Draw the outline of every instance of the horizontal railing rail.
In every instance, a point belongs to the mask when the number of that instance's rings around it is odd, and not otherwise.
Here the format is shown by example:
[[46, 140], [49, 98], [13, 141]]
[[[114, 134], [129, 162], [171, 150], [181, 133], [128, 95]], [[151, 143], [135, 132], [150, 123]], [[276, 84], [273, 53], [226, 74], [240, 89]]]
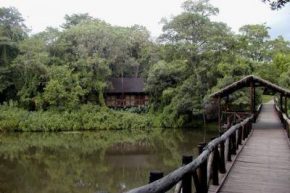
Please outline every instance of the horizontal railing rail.
[[279, 106], [278, 106], [276, 102], [277, 102], [275, 99], [275, 109], [279, 117], [280, 121], [281, 121], [286, 132], [289, 139], [290, 139], [290, 120], [286, 113], [282, 112], [282, 111]]
[[[183, 163], [184, 165], [165, 176], [158, 174], [158, 177], [154, 177], [150, 176], [150, 184], [145, 185], [128, 191], [127, 193], [163, 193], [175, 187], [174, 193], [192, 193], [195, 186], [195, 192], [200, 193], [206, 193], [210, 184], [217, 185], [219, 184], [219, 173], [223, 174], [226, 173], [226, 161], [232, 161], [232, 155], [235, 155], [237, 150], [244, 140], [247, 138], [251, 131], [253, 122], [257, 115], [251, 115], [251, 116], [236, 124], [223, 133], [219, 136], [213, 139], [207, 144], [199, 144], [198, 148], [199, 150], [199, 156], [192, 161], [192, 157], [183, 157]], [[260, 112], [261, 106], [259, 106], [258, 112]]]

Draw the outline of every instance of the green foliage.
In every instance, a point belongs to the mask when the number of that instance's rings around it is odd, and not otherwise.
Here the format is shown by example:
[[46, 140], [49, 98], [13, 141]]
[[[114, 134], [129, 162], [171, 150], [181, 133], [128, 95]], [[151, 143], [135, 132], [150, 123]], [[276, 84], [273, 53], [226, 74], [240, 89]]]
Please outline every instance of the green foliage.
[[71, 70], [66, 66], [52, 66], [50, 69], [49, 73], [50, 79], [47, 84], [42, 95], [43, 101], [44, 99], [43, 103], [47, 103], [50, 107], [54, 107], [62, 109], [72, 109], [77, 108], [77, 107], [80, 103], [80, 98], [84, 95], [84, 91], [80, 85], [77, 74], [73, 74], [72, 70]]
[[17, 108], [16, 105], [16, 104], [11, 101], [8, 103], [6, 103], [0, 107], [1, 111], [0, 109], [0, 131], [17, 130], [21, 121], [25, 120], [27, 117], [28, 112], [26, 110]]
[[95, 20], [94, 18], [90, 16], [86, 13], [82, 14], [79, 14], [65, 15], [64, 20], [65, 18], [65, 22], [62, 26], [62, 28], [67, 29], [77, 25], [83, 22], [87, 22]]
[[166, 97], [166, 91], [167, 93], [169, 92], [165, 90], [167, 89], [171, 89], [175, 87], [180, 84], [183, 80], [185, 76], [187, 67], [186, 62], [187, 61], [178, 60], [167, 63], [164, 61], [160, 61], [152, 66], [150, 69], [149, 74], [147, 81], [147, 88], [146, 88], [151, 94], [152, 99], [153, 103], [162, 100], [161, 96], [165, 95], [165, 99]]
[[280, 85], [286, 87], [286, 88], [290, 88], [290, 68], [288, 68], [288, 71], [284, 71], [280, 76], [279, 83]]
[[283, 8], [286, 4], [290, 2], [290, 0], [261, 0], [264, 2], [268, 2], [271, 6], [272, 9], [275, 10]]
[[0, 102], [11, 99], [15, 96], [15, 90], [13, 86], [13, 80], [12, 78], [13, 72], [11, 69], [11, 63], [14, 58], [18, 55], [19, 51], [18, 47], [18, 43], [27, 37], [27, 29], [24, 24], [24, 20], [21, 15], [16, 8], [10, 7], [11, 8], [0, 7]]
[[60, 111], [56, 110], [40, 111], [32, 111], [30, 112], [20, 108], [14, 106], [8, 105], [2, 105], [0, 108], [0, 130], [3, 131], [57, 131], [80, 130], [95, 130], [128, 129], [146, 129], [152, 127], [152, 117], [145, 115], [140, 115], [135, 113], [125, 112], [116, 111], [105, 108], [101, 108], [97, 106], [93, 105], [82, 105], [78, 110], [70, 111]]
[[265, 42], [267, 42], [270, 36], [268, 30], [271, 29], [263, 24], [261, 25], [258, 24], [254, 25], [247, 25], [243, 26], [238, 30], [241, 32], [240, 41], [241, 47], [242, 49], [240, 50], [242, 55], [247, 57], [253, 60], [254, 61], [263, 61], [268, 60], [268, 56], [267, 51], [269, 48], [269, 44]]
[[22, 16], [16, 8], [12, 7], [7, 8], [3, 7], [1, 7], [0, 10], [0, 36], [3, 36], [8, 38], [9, 40], [18, 42], [19, 41], [23, 40], [27, 35], [26, 32], [27, 32], [27, 28], [24, 23], [24, 20]]
[[84, 59], [97, 57], [101, 59], [105, 59], [107, 64], [113, 72], [114, 76], [139, 76], [144, 62], [148, 60], [147, 50], [150, 44], [149, 39], [149, 32], [143, 27], [139, 26], [135, 26], [128, 28], [112, 26], [103, 21], [97, 20], [90, 20], [85, 22], [82, 22], [69, 28], [63, 32], [56, 43], [56, 44], [63, 45], [59, 50], [59, 55], [65, 60], [75, 66], [78, 60], [84, 60]]
[[[66, 15], [62, 30], [54, 28], [48, 28], [42, 32], [29, 36], [21, 14], [14, 8], [0, 8], [0, 103], [11, 100], [17, 101], [17, 107], [11, 107], [11, 112], [15, 112], [15, 117], [7, 111], [8, 117], [3, 114], [2, 125], [4, 130], [19, 128], [26, 130], [40, 130], [97, 129], [146, 128], [150, 125], [169, 127], [193, 127], [197, 119], [203, 116], [209, 94], [249, 74], [254, 74], [289, 89], [290, 49], [290, 44], [280, 36], [275, 39], [269, 39], [269, 28], [264, 24], [254, 24], [242, 26], [240, 30], [240, 34], [236, 34], [224, 23], [212, 21], [211, 16], [217, 15], [219, 10], [210, 4], [209, 0], [187, 0], [182, 4], [183, 12], [169, 19], [163, 19], [163, 32], [156, 42], [152, 41], [149, 32], [142, 26], [136, 25], [129, 27], [113, 26], [99, 19], [91, 17], [87, 14], [78, 14]], [[116, 77], [142, 77], [146, 79], [146, 90], [150, 95], [150, 105], [149, 109], [132, 108], [115, 111], [106, 108], [104, 94], [110, 79]], [[234, 107], [244, 109], [248, 108], [247, 90], [243, 90], [232, 95], [229, 100]], [[258, 92], [257, 101], [261, 100], [262, 91]], [[3, 106], [3, 110], [8, 111], [10, 107]], [[99, 108], [92, 107], [86, 104], [93, 104]], [[27, 117], [23, 121], [20, 117]]]

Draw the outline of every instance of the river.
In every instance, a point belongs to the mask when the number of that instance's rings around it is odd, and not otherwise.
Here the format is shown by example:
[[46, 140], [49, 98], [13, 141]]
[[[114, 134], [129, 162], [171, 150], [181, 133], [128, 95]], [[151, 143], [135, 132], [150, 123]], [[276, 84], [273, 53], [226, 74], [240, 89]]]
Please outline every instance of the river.
[[[203, 141], [205, 137], [204, 131], [195, 129], [193, 130], [169, 130], [153, 129], [155, 130], [107, 131], [85, 132], [36, 133], [4, 133], [0, 134], [0, 193], [99, 193], [103, 192], [114, 193], [118, 193], [148, 183], [148, 175], [151, 170], [161, 170], [166, 174], [179, 166], [181, 162], [181, 156], [185, 154], [197, 155], [196, 145]], [[209, 139], [218, 132], [214, 129], [211, 131], [207, 131], [206, 138]]]

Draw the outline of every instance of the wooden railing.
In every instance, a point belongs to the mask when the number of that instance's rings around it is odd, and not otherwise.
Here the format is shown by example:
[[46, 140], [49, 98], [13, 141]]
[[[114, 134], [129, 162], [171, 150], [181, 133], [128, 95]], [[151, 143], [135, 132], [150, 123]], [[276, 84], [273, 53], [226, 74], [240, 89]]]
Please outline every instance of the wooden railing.
[[[182, 166], [167, 175], [163, 177], [163, 174], [159, 172], [154, 172], [150, 173], [149, 184], [128, 191], [127, 193], [163, 193], [173, 188], [173, 192], [178, 193], [193, 193], [191, 192], [204, 193], [208, 192], [209, 184], [217, 185], [220, 183], [219, 174], [223, 174], [226, 173], [226, 161], [232, 161], [232, 155], [235, 155], [239, 147], [248, 136], [250, 134], [252, 127], [252, 123], [257, 115], [251, 115], [251, 116], [236, 124], [223, 133], [220, 133], [220, 136], [213, 139], [207, 144], [199, 144], [198, 148], [199, 152], [199, 156], [195, 159], [191, 156], [183, 156]], [[257, 112], [260, 112], [261, 106], [260, 106]], [[193, 191], [194, 187], [196, 191]]]
[[[252, 115], [252, 113], [247, 111], [222, 111], [221, 114], [221, 129], [227, 129], [229, 128], [238, 122], [239, 122]], [[262, 107], [262, 104], [260, 104], [256, 109], [254, 115], [253, 123], [254, 122], [256, 122], [256, 120], [259, 114]]]
[[290, 120], [286, 113], [282, 112], [280, 108], [279, 107], [276, 102], [277, 102], [275, 99], [275, 109], [279, 117], [279, 118], [281, 121], [286, 132], [289, 139], [290, 139]]

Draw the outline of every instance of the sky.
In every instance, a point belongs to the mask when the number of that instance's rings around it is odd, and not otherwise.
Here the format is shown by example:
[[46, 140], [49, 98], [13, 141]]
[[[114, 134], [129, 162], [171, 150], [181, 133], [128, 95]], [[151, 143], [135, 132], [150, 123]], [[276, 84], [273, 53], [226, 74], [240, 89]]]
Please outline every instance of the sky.
[[[17, 8], [23, 16], [26, 21], [26, 25], [35, 33], [45, 30], [47, 26], [58, 27], [64, 22], [64, 17], [66, 14], [83, 13], [88, 13], [92, 16], [104, 20], [112, 25], [127, 26], [131, 26], [135, 24], [143, 25], [150, 31], [152, 36], [156, 37], [162, 33], [162, 26], [159, 21], [164, 17], [169, 18], [182, 12], [181, 4], [184, 0], [0, 0], [0, 7], [8, 7], [12, 6]], [[240, 27], [246, 24], [261, 24], [265, 23], [267, 26], [271, 27], [270, 34], [272, 38], [281, 35], [290, 41], [290, 3], [282, 9], [277, 11], [272, 11], [267, 4], [262, 3], [262, 0], [210, 0], [214, 6], [218, 7], [220, 11], [218, 16], [211, 19], [217, 21], [221, 21], [227, 23], [231, 27], [233, 31], [237, 32]]]

